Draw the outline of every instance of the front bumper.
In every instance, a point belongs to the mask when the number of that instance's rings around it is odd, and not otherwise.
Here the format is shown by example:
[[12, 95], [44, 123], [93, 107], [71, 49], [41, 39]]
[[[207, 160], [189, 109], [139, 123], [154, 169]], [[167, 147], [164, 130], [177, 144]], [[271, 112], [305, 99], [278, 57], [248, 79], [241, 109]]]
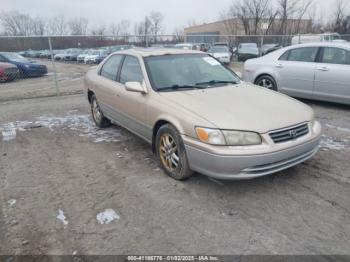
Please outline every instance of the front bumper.
[[226, 63], [226, 64], [230, 63], [230, 58], [228, 57], [217, 57], [219, 58], [215, 58], [217, 59], [222, 63]]
[[279, 151], [270, 153], [249, 155], [218, 155], [204, 151], [190, 145], [185, 145], [190, 167], [193, 170], [211, 177], [224, 180], [238, 180], [251, 179], [264, 176], [284, 170], [308, 160], [316, 154], [319, 148], [321, 136], [320, 135], [302, 144]]

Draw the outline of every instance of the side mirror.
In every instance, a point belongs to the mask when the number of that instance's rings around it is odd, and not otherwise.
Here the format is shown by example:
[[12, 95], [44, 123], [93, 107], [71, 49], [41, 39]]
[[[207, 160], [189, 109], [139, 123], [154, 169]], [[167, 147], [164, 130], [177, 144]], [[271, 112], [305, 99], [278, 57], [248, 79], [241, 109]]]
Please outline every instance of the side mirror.
[[125, 85], [126, 90], [132, 92], [145, 93], [145, 91], [141, 83], [137, 82], [127, 82]]

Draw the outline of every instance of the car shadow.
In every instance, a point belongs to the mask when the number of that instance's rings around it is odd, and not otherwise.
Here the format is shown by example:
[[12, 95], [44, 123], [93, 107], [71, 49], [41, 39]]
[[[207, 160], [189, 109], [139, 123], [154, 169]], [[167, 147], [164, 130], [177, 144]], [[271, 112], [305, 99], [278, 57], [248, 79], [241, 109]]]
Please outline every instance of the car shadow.
[[339, 109], [348, 110], [350, 109], [350, 105], [343, 104], [332, 102], [323, 101], [313, 100], [301, 98], [296, 98], [300, 101], [311, 106], [318, 106], [327, 108], [332, 109]]

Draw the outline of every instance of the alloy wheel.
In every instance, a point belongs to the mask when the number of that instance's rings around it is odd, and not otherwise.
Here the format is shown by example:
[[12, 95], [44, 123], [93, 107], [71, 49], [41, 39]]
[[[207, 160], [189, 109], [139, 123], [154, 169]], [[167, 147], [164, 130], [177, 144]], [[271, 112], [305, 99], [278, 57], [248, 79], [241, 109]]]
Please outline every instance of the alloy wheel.
[[162, 163], [167, 170], [172, 171], [176, 170], [179, 165], [180, 160], [178, 152], [178, 147], [174, 139], [170, 134], [166, 133], [161, 136], [160, 141], [159, 148], [159, 152]]

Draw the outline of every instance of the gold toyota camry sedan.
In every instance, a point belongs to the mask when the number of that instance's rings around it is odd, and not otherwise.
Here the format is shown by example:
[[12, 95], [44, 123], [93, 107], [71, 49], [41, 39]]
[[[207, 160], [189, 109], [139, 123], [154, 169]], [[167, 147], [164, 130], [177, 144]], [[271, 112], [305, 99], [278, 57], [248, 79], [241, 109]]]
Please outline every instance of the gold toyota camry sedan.
[[114, 53], [108, 57], [97, 67], [90, 70], [85, 77], [85, 93], [90, 104], [93, 118], [97, 126], [104, 128], [114, 122], [150, 143], [167, 175], [180, 181], [191, 176], [194, 171], [219, 179], [250, 179], [278, 172], [306, 161], [317, 153], [321, 135], [321, 126], [314, 118], [313, 110], [308, 106], [288, 96], [257, 86], [242, 82], [235, 73], [207, 54], [197, 51], [170, 49], [133, 49]]

